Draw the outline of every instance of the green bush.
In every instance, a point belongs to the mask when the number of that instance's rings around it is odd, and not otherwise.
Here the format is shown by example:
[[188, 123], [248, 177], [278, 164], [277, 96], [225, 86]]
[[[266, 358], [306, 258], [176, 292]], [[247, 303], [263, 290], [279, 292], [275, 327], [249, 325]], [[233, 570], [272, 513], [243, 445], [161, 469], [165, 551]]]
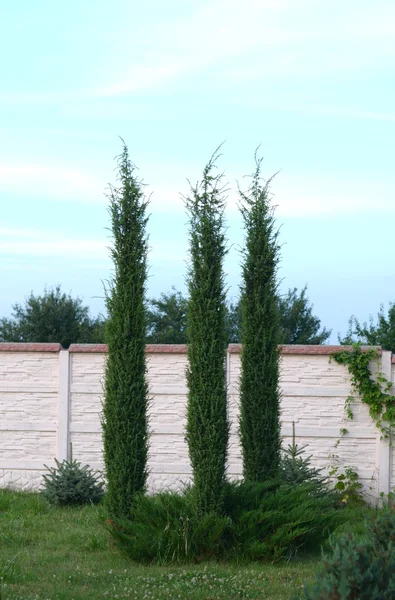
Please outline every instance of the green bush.
[[98, 476], [87, 466], [82, 466], [80, 462], [73, 460], [60, 462], [55, 459], [57, 468], [46, 467], [50, 473], [43, 476], [44, 482], [42, 492], [43, 496], [52, 504], [59, 505], [70, 505], [95, 504], [99, 503], [104, 494], [103, 482], [101, 482]]
[[318, 497], [315, 492], [315, 485], [310, 483], [289, 486], [276, 481], [261, 483], [226, 483], [224, 491], [224, 509], [222, 514], [210, 513], [203, 516], [196, 510], [193, 487], [181, 493], [167, 492], [152, 496], [138, 495], [134, 498], [130, 519], [107, 520], [107, 527], [121, 548], [134, 560], [144, 563], [179, 563], [211, 559], [266, 560], [277, 560], [294, 556], [299, 549], [317, 550], [335, 529], [350, 517], [348, 509], [335, 509], [334, 495], [330, 492], [325, 496]]
[[[305, 483], [290, 485], [282, 484], [270, 489], [271, 483], [261, 484], [229, 484], [231, 489], [227, 496], [228, 502], [232, 502], [233, 506], [227, 508], [233, 524], [233, 535], [238, 547], [238, 554], [250, 560], [277, 560], [285, 557], [289, 558], [295, 555], [300, 548], [309, 551], [317, 550], [334, 530], [351, 517], [351, 513], [335, 509], [336, 495], [329, 491], [324, 495], [317, 495], [317, 487], [315, 483]], [[234, 501], [239, 498], [241, 502]]]
[[395, 598], [395, 504], [391, 502], [377, 513], [367, 524], [365, 539], [356, 540], [354, 536], [349, 534], [340, 539], [334, 547], [332, 555], [324, 559], [323, 569], [317, 577], [317, 581], [310, 589], [306, 588], [304, 598], [308, 600], [389, 600]]
[[206, 558], [216, 558], [224, 554], [224, 535], [230, 524], [229, 519], [210, 513], [203, 516], [197, 516], [194, 497], [189, 489], [181, 493], [165, 492], [150, 496], [140, 494], [135, 496], [130, 519], [107, 520], [107, 527], [119, 545], [132, 559], [142, 563], [174, 563], [187, 562]]

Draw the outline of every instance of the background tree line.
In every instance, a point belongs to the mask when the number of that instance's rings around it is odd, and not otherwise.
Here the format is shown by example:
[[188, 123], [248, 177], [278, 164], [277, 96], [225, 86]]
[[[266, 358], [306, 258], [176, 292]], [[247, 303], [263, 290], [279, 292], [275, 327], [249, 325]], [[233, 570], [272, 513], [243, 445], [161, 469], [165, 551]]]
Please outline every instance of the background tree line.
[[[14, 303], [11, 318], [0, 318], [0, 342], [60, 342], [65, 349], [72, 343], [104, 343], [106, 319], [103, 315], [92, 317], [88, 306], [84, 305], [82, 299], [63, 292], [60, 285], [45, 290], [41, 295], [30, 294], [23, 303]], [[280, 344], [325, 344], [331, 334], [331, 330], [321, 326], [321, 320], [313, 312], [313, 306], [309, 300], [306, 286], [300, 290], [293, 288], [278, 299], [280, 315]], [[151, 298], [148, 303], [146, 343], [186, 343], [186, 318], [188, 302], [187, 296], [173, 288], [168, 292], [164, 292], [157, 298]], [[350, 344], [358, 341], [370, 345], [379, 345], [388, 350], [395, 352], [395, 304], [390, 303], [387, 313], [382, 305], [375, 319], [371, 315], [368, 322], [360, 322], [354, 315], [349, 319], [348, 330], [345, 336], [339, 336], [339, 344]], [[226, 322], [227, 339], [230, 344], [240, 342], [240, 302], [229, 301], [227, 305]]]
[[[89, 307], [84, 305], [82, 299], [63, 292], [58, 284], [55, 288], [45, 289], [42, 295], [30, 294], [22, 304], [14, 304], [11, 318], [0, 318], [0, 341], [9, 342], [60, 342], [65, 349], [72, 343], [104, 343], [105, 335], [106, 318], [102, 315], [91, 317]], [[278, 299], [281, 321], [279, 344], [324, 344], [332, 332], [321, 326], [321, 320], [313, 314], [313, 308], [307, 296], [307, 285], [300, 291], [296, 288], [288, 290], [287, 294]], [[182, 344], [187, 342], [186, 329], [186, 319], [188, 303], [188, 297], [173, 287], [169, 292], [163, 293], [157, 298], [151, 298], [148, 303], [147, 312], [147, 343], [160, 344]], [[236, 343], [240, 341], [240, 324], [241, 314], [239, 302], [228, 302], [226, 313], [226, 334], [228, 343]]]

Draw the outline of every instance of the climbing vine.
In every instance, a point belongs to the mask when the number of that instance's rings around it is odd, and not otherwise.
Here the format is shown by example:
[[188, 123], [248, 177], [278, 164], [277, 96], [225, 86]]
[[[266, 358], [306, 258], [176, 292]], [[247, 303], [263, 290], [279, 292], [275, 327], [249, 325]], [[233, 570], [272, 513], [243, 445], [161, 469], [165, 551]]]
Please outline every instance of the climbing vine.
[[[395, 425], [395, 397], [389, 393], [392, 385], [385, 377], [382, 373], [379, 366], [379, 352], [376, 348], [362, 349], [361, 344], [359, 343], [353, 345], [351, 350], [344, 350], [334, 353], [331, 357], [339, 364], [346, 365], [351, 375], [351, 379], [353, 394], [346, 399], [345, 407], [346, 417], [352, 421], [353, 417], [352, 404], [355, 400], [354, 395], [360, 396], [362, 402], [368, 406], [370, 415], [384, 438], [388, 438]], [[373, 361], [377, 362], [377, 370], [374, 379], [368, 365]], [[341, 436], [348, 432], [346, 429], [341, 429]]]

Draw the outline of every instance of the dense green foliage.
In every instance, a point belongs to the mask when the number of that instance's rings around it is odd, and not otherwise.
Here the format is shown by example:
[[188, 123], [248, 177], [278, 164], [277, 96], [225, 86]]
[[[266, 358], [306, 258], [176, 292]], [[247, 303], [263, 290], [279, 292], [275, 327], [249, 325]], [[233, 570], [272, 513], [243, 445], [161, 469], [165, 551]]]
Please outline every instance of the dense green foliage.
[[190, 194], [186, 199], [186, 205], [189, 216], [190, 256], [187, 279], [189, 295], [187, 327], [188, 353], [187, 385], [188, 391], [186, 436], [192, 468], [197, 511], [201, 516], [213, 512], [221, 513], [222, 506], [229, 428], [227, 416], [227, 397], [225, 359], [226, 337], [226, 295], [223, 270], [223, 264], [226, 253], [226, 241], [224, 231], [224, 197], [221, 185], [222, 176], [213, 174], [218, 154], [214, 154], [204, 170], [201, 182], [192, 187]]
[[[351, 350], [343, 350], [335, 353], [331, 356], [337, 363], [347, 366], [351, 376], [351, 382], [353, 391], [355, 395], [359, 396], [362, 402], [368, 405], [370, 414], [376, 425], [382, 432], [385, 437], [388, 437], [395, 425], [395, 398], [390, 392], [392, 385], [383, 375], [379, 368], [379, 366], [374, 378], [369, 368], [371, 363], [379, 361], [379, 352], [374, 348], [362, 350], [360, 342], [353, 345]], [[352, 405], [354, 399], [351, 395], [346, 401], [346, 413], [348, 418], [352, 420], [353, 416]]]
[[246, 480], [262, 482], [277, 475], [280, 460], [279, 383], [279, 352], [277, 347], [280, 333], [280, 317], [278, 303], [277, 271], [279, 259], [279, 248], [278, 235], [270, 196], [269, 183], [262, 184], [260, 174], [261, 161], [257, 160], [256, 167], [249, 190], [245, 193], [240, 190], [240, 204], [245, 230], [245, 240], [243, 249], [241, 299], [241, 340], [243, 347], [241, 358], [240, 401], [240, 431], [243, 460], [243, 473]]
[[[65, 349], [72, 343], [104, 343], [106, 319], [102, 314], [93, 319], [89, 314], [89, 308], [83, 305], [81, 299], [67, 296], [61, 292], [59, 285], [53, 289], [44, 291], [43, 296], [30, 295], [23, 306], [17, 303], [13, 307], [13, 318], [0, 318], [0, 341], [9, 342], [60, 342]], [[168, 292], [162, 292], [158, 298], [150, 298], [147, 304], [147, 331], [146, 342], [153, 344], [187, 344], [186, 324], [188, 298], [174, 287]], [[306, 295], [307, 288], [305, 286], [299, 293], [296, 288], [288, 291], [286, 295], [279, 298], [280, 322], [280, 342], [284, 344], [324, 344], [331, 333], [325, 327], [320, 330], [320, 319], [312, 313], [312, 308]], [[240, 339], [240, 322], [241, 316], [240, 303], [236, 301], [226, 303], [226, 339], [228, 343], [238, 343]]]
[[[280, 319], [279, 324], [279, 343], [286, 345], [305, 344], [318, 345], [326, 343], [331, 334], [331, 330], [327, 330], [324, 326], [321, 330], [321, 322], [319, 318], [313, 314], [313, 305], [311, 305], [307, 296], [307, 284], [299, 292], [297, 288], [289, 289], [285, 295], [278, 295], [278, 306]], [[241, 321], [242, 317], [241, 302], [233, 302], [228, 305], [228, 338], [231, 343], [238, 343], [241, 339]]]
[[297, 288], [289, 289], [286, 295], [279, 298], [280, 321], [280, 344], [311, 344], [318, 345], [323, 344], [327, 341], [331, 334], [331, 330], [324, 328], [320, 330], [321, 326], [321, 322], [319, 318], [312, 313], [313, 307], [309, 302], [307, 295], [307, 284], [299, 293]]
[[173, 288], [170, 293], [162, 293], [158, 299], [154, 298], [150, 299], [147, 312], [147, 343], [156, 344], [185, 344], [187, 341], [186, 325], [188, 300], [178, 291]]
[[395, 596], [395, 512], [394, 505], [390, 501], [368, 524], [365, 539], [356, 539], [351, 534], [340, 539], [335, 546], [331, 556], [325, 557], [322, 571], [318, 574], [316, 583], [310, 589], [306, 588], [304, 597], [308, 600], [392, 600]]
[[[288, 290], [287, 295], [279, 297], [280, 325], [279, 341], [283, 344], [325, 344], [332, 331], [322, 328], [320, 319], [312, 313], [313, 306], [309, 302], [307, 295], [307, 285], [299, 293], [296, 288]], [[161, 294], [159, 298], [149, 300], [147, 323], [147, 343], [187, 343], [187, 336], [186, 327], [188, 298], [179, 291], [172, 288], [171, 292]], [[226, 313], [226, 339], [228, 343], [240, 343], [241, 309], [239, 301], [227, 302]]]
[[36, 296], [32, 293], [26, 299], [24, 304], [14, 304], [12, 318], [0, 318], [0, 342], [15, 342], [60, 343], [64, 348], [68, 348], [71, 343], [99, 343], [103, 341], [104, 333], [104, 318], [99, 315], [96, 319], [90, 316], [88, 307], [83, 305], [82, 299], [78, 297], [74, 298], [62, 292], [59, 285], [53, 288], [45, 289], [43, 294]]
[[366, 322], [360, 323], [356, 317], [352, 316], [349, 320], [349, 327], [346, 335], [342, 339], [339, 335], [339, 342], [344, 345], [349, 345], [358, 342], [369, 345], [377, 346], [382, 346], [383, 349], [395, 352], [395, 303], [390, 303], [387, 315], [382, 304], [377, 315], [377, 322], [375, 323], [371, 315], [368, 323]]
[[195, 508], [195, 499], [192, 490], [185, 493], [165, 492], [153, 496], [141, 495], [135, 497], [130, 519], [112, 521], [108, 524], [110, 531], [120, 548], [126, 552], [130, 558], [141, 563], [157, 563], [161, 564], [172, 563], [192, 562], [206, 559], [214, 559], [221, 555], [223, 540], [230, 523], [228, 518], [220, 516], [213, 512], [202, 515], [197, 514]]
[[[357, 471], [353, 467], [346, 465], [341, 466], [335, 462], [329, 469], [329, 476], [333, 483], [334, 489], [338, 491], [340, 497], [340, 501], [345, 505], [352, 506], [366, 506], [366, 496]], [[339, 458], [332, 454], [330, 458], [335, 459]]]
[[328, 493], [327, 483], [329, 479], [322, 474], [323, 469], [318, 469], [312, 466], [311, 461], [312, 456], [305, 456], [306, 445], [300, 446], [296, 443], [295, 434], [295, 426], [293, 422], [293, 434], [292, 443], [288, 447], [284, 449], [280, 464], [281, 470], [281, 479], [289, 485], [307, 482], [316, 484], [315, 494], [324, 494]]
[[271, 564], [266, 562], [261, 564], [213, 563], [162, 566], [152, 565], [139, 565], [118, 549], [98, 519], [102, 508], [92, 505], [86, 505], [82, 507], [59, 507], [48, 504], [41, 494], [14, 492], [0, 489], [0, 595], [3, 600], [56, 600], [95, 600], [102, 599], [139, 600], [143, 599], [160, 600], [261, 600], [266, 597], [272, 600], [289, 600], [291, 593], [295, 593], [303, 581], [311, 581], [317, 565], [317, 558]]
[[278, 560], [292, 557], [303, 548], [309, 552], [319, 550], [321, 545], [335, 529], [355, 516], [346, 509], [335, 509], [336, 495], [330, 492], [320, 495], [316, 493], [317, 487], [315, 482], [289, 485], [282, 484], [278, 481], [268, 481], [264, 483], [225, 483], [222, 514], [209, 513], [201, 517], [195, 513], [193, 488], [182, 493], [166, 492], [152, 496], [138, 495], [134, 500], [131, 519], [111, 521], [108, 526], [118, 545], [134, 560], [144, 563], [177, 563], [207, 560]]
[[108, 485], [106, 499], [109, 512], [119, 516], [129, 514], [133, 495], [145, 489], [147, 473], [148, 435], [147, 411], [149, 398], [146, 372], [145, 345], [146, 322], [145, 291], [147, 276], [147, 254], [148, 246], [146, 230], [147, 220], [146, 212], [147, 206], [142, 183], [136, 178], [134, 165], [130, 161], [125, 145], [118, 163], [119, 188], [112, 187], [109, 194], [113, 244], [111, 252], [115, 273], [106, 297], [109, 317], [107, 328], [108, 355], [105, 380], [105, 399], [103, 411], [104, 457]]
[[43, 496], [52, 504], [63, 506], [70, 505], [95, 504], [99, 503], [104, 494], [104, 489], [103, 484], [98, 475], [93, 472], [87, 465], [82, 466], [80, 462], [74, 460], [58, 462], [55, 458], [56, 467], [47, 467], [48, 473], [43, 475], [44, 481], [42, 491]]

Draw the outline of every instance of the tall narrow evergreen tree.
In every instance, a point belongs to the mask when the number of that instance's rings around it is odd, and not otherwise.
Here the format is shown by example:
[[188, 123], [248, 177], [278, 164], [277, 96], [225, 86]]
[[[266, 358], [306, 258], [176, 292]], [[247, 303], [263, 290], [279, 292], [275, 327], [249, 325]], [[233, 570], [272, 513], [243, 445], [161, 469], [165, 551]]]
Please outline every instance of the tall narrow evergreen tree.
[[269, 189], [270, 181], [264, 184], [261, 179], [261, 160], [256, 158], [256, 168], [250, 188], [245, 193], [240, 190], [240, 208], [244, 223], [245, 239], [243, 251], [241, 298], [241, 341], [243, 345], [241, 357], [240, 401], [240, 429], [243, 458], [243, 472], [246, 480], [262, 482], [278, 474], [280, 458], [279, 389], [279, 354], [278, 349], [280, 316], [278, 307], [277, 270], [279, 259], [278, 229], [276, 227]]
[[118, 161], [118, 186], [110, 188], [109, 200], [113, 242], [111, 253], [115, 272], [106, 296], [109, 318], [106, 331], [108, 350], [105, 383], [105, 399], [103, 413], [104, 457], [107, 480], [107, 503], [110, 513], [119, 517], [128, 516], [134, 493], [144, 490], [147, 476], [148, 430], [147, 416], [148, 400], [148, 387], [146, 373], [145, 348], [146, 323], [145, 302], [148, 242], [146, 227], [148, 219], [146, 215], [147, 204], [142, 183], [135, 177], [135, 166], [131, 163], [126, 144]]
[[224, 229], [224, 189], [221, 185], [222, 175], [213, 173], [218, 155], [216, 151], [204, 170], [201, 182], [191, 189], [190, 195], [186, 199], [186, 205], [189, 216], [190, 262], [187, 281], [190, 295], [187, 315], [188, 357], [189, 365], [187, 373], [188, 397], [186, 435], [192, 467], [197, 510], [201, 515], [213, 512], [220, 512], [222, 507], [229, 430], [227, 416], [227, 397], [225, 363], [226, 333], [226, 294], [223, 270], [223, 262], [227, 251]]

